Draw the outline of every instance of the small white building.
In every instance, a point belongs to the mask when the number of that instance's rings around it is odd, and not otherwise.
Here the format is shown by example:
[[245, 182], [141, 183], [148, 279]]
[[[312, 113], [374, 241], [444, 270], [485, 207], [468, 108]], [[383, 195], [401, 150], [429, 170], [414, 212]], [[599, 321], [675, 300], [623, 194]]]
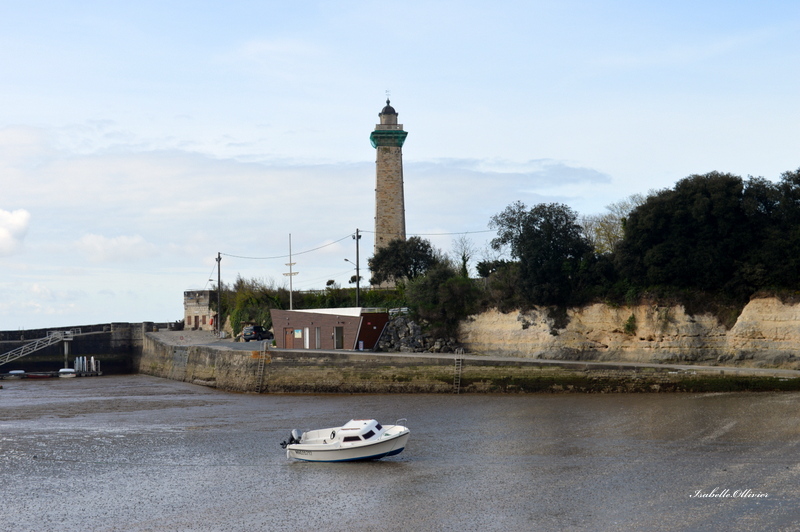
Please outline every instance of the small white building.
[[216, 316], [210, 307], [212, 297], [216, 297], [216, 291], [206, 290], [193, 290], [184, 292], [184, 304], [185, 328], [193, 330], [206, 330], [211, 331], [215, 330], [214, 320]]

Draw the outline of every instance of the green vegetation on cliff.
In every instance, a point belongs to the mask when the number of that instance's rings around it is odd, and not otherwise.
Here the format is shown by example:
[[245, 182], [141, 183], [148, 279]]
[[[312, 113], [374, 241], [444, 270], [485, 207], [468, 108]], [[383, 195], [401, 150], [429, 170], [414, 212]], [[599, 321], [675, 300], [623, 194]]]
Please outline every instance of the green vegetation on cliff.
[[[562, 204], [538, 205], [529, 209], [518, 201], [493, 218], [490, 225], [499, 231], [492, 245], [501, 250], [505, 245], [513, 261], [478, 265], [488, 282], [487, 303], [502, 310], [512, 299], [514, 307], [523, 308], [535, 305], [577, 306], [594, 301], [604, 301], [614, 304], [632, 304], [644, 299], [683, 304], [690, 313], [712, 312], [729, 326], [753, 294], [764, 292], [790, 297], [800, 289], [800, 170], [784, 173], [776, 184], [761, 178], [747, 178], [716, 172], [690, 176], [679, 181], [674, 188], [653, 192], [645, 198], [638, 197], [624, 203], [631, 210], [626, 214], [620, 212], [619, 203], [611, 207], [613, 216], [604, 218], [602, 228], [596, 218], [581, 226], [575, 213]], [[586, 241], [595, 243], [587, 252]]]

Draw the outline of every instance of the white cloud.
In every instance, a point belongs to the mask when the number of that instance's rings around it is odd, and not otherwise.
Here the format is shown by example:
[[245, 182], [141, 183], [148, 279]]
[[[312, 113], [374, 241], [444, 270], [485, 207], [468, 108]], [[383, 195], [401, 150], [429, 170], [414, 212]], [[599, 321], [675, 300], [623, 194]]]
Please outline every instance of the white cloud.
[[130, 236], [121, 236], [110, 238], [101, 235], [87, 234], [80, 239], [76, 245], [86, 254], [89, 261], [94, 263], [115, 262], [130, 262], [152, 257], [158, 254], [157, 247], [138, 235]]
[[0, 210], [0, 256], [8, 256], [14, 254], [22, 245], [25, 236], [29, 227], [31, 216], [29, 212], [25, 210], [19, 209], [12, 212]]

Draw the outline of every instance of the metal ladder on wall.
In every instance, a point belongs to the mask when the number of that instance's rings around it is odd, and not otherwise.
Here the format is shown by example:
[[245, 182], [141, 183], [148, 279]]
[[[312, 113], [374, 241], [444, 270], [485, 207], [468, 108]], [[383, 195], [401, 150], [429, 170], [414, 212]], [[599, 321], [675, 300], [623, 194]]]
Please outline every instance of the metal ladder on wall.
[[263, 380], [265, 371], [265, 367], [268, 354], [267, 353], [267, 347], [265, 341], [263, 349], [258, 359], [258, 363], [256, 377], [256, 393], [261, 393], [263, 389]]
[[454, 366], [454, 384], [453, 382], [454, 393], [458, 394], [460, 391], [461, 378], [463, 365], [463, 359], [456, 356]]

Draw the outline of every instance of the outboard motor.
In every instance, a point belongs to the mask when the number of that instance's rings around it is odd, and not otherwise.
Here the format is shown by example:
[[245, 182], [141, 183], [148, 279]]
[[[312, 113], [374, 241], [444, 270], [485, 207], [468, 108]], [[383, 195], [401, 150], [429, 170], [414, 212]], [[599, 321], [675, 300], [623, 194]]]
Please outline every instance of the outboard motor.
[[290, 434], [288, 441], [284, 441], [280, 444], [282, 448], [286, 448], [288, 445], [293, 444], [300, 443], [302, 436], [302, 432], [297, 429], [293, 429]]

